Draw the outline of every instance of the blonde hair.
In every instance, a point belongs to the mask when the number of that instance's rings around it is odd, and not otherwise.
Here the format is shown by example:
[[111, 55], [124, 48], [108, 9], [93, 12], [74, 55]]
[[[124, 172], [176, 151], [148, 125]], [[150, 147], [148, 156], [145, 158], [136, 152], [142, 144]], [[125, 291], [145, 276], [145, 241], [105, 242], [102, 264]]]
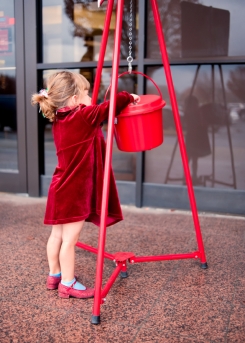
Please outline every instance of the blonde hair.
[[43, 114], [47, 118], [52, 122], [54, 120], [57, 109], [64, 107], [70, 98], [74, 95], [82, 95], [85, 90], [89, 90], [90, 84], [86, 78], [83, 75], [74, 73], [67, 71], [62, 71], [52, 74], [47, 80], [47, 90], [42, 90], [38, 93], [32, 95], [31, 103], [34, 105], [38, 103]]

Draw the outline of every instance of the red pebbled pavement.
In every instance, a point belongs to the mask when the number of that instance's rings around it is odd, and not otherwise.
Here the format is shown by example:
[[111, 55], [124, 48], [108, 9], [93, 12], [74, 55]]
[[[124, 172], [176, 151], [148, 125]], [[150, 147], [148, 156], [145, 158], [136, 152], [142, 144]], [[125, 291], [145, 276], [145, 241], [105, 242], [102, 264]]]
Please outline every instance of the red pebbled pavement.
[[[48, 269], [46, 254], [46, 244], [51, 228], [43, 225], [43, 220], [46, 198], [30, 198], [14, 194], [0, 193], [0, 310], [0, 343], [167, 343], [245, 343], [245, 217], [204, 214], [199, 215], [209, 269], [202, 270], [198, 260], [181, 260], [132, 264], [128, 265], [128, 278], [118, 278], [106, 298], [106, 302], [101, 307], [101, 325], [91, 325], [93, 299], [59, 298], [57, 290], [46, 290], [46, 284]], [[107, 229], [106, 251], [111, 253], [132, 251], [136, 256], [170, 254], [196, 251], [196, 242], [191, 213], [187, 212], [129, 207], [123, 206], [125, 220]], [[76, 247], [76, 274], [81, 282], [90, 288], [94, 287], [96, 264], [96, 255]], [[79, 240], [89, 245], [97, 246], [98, 230], [94, 225], [86, 223]], [[114, 269], [114, 262], [105, 259], [103, 284], [107, 281]]]

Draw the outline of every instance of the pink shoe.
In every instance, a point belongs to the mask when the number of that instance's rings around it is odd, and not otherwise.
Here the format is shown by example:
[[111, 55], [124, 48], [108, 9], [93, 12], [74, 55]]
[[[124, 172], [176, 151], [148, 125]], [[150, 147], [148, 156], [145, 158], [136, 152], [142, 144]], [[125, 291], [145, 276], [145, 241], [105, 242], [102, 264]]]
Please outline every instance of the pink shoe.
[[58, 289], [58, 286], [61, 280], [61, 277], [50, 276], [50, 274], [47, 278], [47, 280], [46, 285], [47, 289], [52, 290]]
[[[47, 278], [47, 280], [46, 285], [47, 289], [52, 290], [58, 289], [58, 286], [61, 280], [61, 277], [50, 276], [50, 274]], [[77, 280], [77, 276], [75, 275], [76, 280]]]
[[92, 298], [94, 295], [94, 289], [90, 288], [86, 288], [86, 290], [77, 290], [73, 288], [75, 284], [77, 281], [75, 280], [73, 284], [69, 287], [66, 286], [60, 283], [59, 282], [58, 289], [58, 293], [59, 297], [63, 298], [67, 298], [72, 297], [85, 299], [86, 298]]

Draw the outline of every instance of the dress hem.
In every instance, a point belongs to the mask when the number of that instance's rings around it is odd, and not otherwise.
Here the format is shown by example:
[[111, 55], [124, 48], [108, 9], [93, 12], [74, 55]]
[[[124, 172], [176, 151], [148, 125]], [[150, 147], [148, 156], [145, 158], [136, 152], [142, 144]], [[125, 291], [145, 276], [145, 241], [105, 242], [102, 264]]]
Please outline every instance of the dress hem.
[[[96, 226], [100, 226], [101, 225], [97, 222], [99, 221], [95, 219], [95, 216], [100, 218], [100, 213], [94, 212], [92, 212], [87, 215], [76, 217], [67, 218], [52, 220], [44, 219], [44, 225], [53, 225], [66, 224], [85, 220], [85, 221], [94, 223]], [[123, 216], [114, 215], [110, 213], [109, 213], [107, 217], [108, 224], [107, 227], [115, 224], [118, 222], [123, 220]]]

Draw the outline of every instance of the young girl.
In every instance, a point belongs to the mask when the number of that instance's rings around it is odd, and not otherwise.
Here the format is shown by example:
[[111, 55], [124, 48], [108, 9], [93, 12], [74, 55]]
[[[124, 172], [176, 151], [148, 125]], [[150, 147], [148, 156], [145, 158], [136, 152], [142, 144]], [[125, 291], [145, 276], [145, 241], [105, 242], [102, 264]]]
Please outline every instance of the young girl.
[[[53, 134], [58, 160], [58, 164], [54, 172], [48, 195], [44, 224], [52, 225], [52, 230], [47, 245], [47, 254], [50, 271], [47, 281], [47, 289], [58, 289], [59, 296], [63, 298], [75, 297], [80, 298], [88, 298], [94, 296], [94, 289], [87, 288], [77, 281], [74, 273], [75, 263], [75, 247], [85, 220], [99, 226], [100, 222], [103, 180], [103, 174], [105, 151], [105, 143], [101, 128], [102, 121], [108, 118], [109, 108], [109, 100], [99, 105], [91, 105], [91, 99], [88, 94], [90, 86], [88, 81], [81, 75], [66, 71], [53, 74], [47, 81], [47, 90], [43, 90], [32, 96], [32, 104], [38, 103], [44, 116], [53, 122]], [[108, 208], [107, 227], [123, 219], [114, 178], [111, 169]], [[139, 101], [139, 96], [124, 91], [117, 94], [116, 103], [116, 115], [130, 103]]]

